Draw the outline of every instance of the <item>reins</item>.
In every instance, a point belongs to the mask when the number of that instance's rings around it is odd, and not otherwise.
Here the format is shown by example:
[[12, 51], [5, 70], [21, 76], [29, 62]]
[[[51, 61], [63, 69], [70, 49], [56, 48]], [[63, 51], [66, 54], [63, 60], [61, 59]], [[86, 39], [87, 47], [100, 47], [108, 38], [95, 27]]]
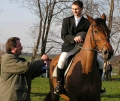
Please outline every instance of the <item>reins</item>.
[[77, 46], [81, 49], [92, 51], [98, 51], [98, 49], [94, 49], [88, 48], [83, 48], [83, 47], [79, 45]]

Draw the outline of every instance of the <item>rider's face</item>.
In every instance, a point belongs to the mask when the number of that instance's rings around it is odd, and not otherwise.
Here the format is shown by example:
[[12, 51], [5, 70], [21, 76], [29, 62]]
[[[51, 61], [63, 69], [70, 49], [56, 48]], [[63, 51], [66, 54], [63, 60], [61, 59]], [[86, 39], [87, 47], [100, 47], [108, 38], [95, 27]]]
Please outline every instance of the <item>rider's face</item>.
[[74, 16], [79, 17], [82, 15], [82, 10], [84, 9], [79, 7], [81, 6], [73, 4], [72, 7], [72, 11], [74, 15]]

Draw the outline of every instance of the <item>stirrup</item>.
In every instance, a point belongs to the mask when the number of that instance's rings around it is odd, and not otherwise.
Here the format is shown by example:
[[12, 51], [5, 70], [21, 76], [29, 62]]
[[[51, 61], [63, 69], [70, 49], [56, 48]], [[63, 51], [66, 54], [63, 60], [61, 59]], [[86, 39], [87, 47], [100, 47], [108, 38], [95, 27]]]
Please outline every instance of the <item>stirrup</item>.
[[60, 80], [59, 82], [58, 80], [57, 85], [54, 90], [55, 95], [56, 94], [60, 94], [62, 92], [63, 88]]

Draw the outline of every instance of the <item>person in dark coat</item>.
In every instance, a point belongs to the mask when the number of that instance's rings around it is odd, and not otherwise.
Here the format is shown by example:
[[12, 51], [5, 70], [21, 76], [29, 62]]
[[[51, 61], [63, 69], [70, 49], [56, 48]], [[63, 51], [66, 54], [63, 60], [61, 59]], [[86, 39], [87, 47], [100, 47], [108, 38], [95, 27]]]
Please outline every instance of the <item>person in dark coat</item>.
[[[74, 55], [79, 51], [76, 47], [76, 44], [79, 44], [81, 46], [83, 45], [86, 35], [90, 25], [90, 23], [82, 14], [83, 7], [83, 3], [79, 0], [77, 0], [72, 3], [72, 9], [73, 15], [69, 17], [64, 18], [63, 20], [61, 32], [61, 37], [64, 42], [62, 46], [62, 52], [59, 58], [57, 68], [57, 85], [54, 90], [54, 93], [57, 94], [61, 92], [63, 87], [62, 83], [63, 79], [62, 78], [64, 73], [63, 71], [65, 63], [66, 60], [69, 56]], [[103, 70], [100, 68], [103, 68], [104, 61], [98, 56], [97, 55], [98, 64], [100, 69]]]
[[112, 66], [110, 62], [108, 61], [107, 61], [105, 69], [106, 80], [109, 81], [113, 80], [111, 78]]
[[6, 53], [3, 55], [1, 63], [1, 68], [0, 85], [0, 101], [30, 101], [30, 94], [31, 86], [31, 82], [34, 78], [39, 76], [43, 73], [42, 68], [45, 64], [44, 65], [44, 61], [48, 60], [49, 57], [45, 54], [39, 59], [38, 60], [34, 60], [28, 61], [25, 59], [20, 57], [22, 50], [23, 47], [22, 46], [18, 37], [10, 37], [6, 43]]

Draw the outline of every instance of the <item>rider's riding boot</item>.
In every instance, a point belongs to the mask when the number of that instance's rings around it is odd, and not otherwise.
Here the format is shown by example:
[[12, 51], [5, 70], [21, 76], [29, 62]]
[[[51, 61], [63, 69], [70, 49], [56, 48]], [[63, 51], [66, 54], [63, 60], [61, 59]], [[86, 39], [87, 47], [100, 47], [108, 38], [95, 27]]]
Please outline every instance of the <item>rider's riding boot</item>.
[[55, 94], [61, 93], [63, 89], [62, 82], [63, 73], [63, 69], [61, 69], [57, 67], [57, 85], [54, 91]]

